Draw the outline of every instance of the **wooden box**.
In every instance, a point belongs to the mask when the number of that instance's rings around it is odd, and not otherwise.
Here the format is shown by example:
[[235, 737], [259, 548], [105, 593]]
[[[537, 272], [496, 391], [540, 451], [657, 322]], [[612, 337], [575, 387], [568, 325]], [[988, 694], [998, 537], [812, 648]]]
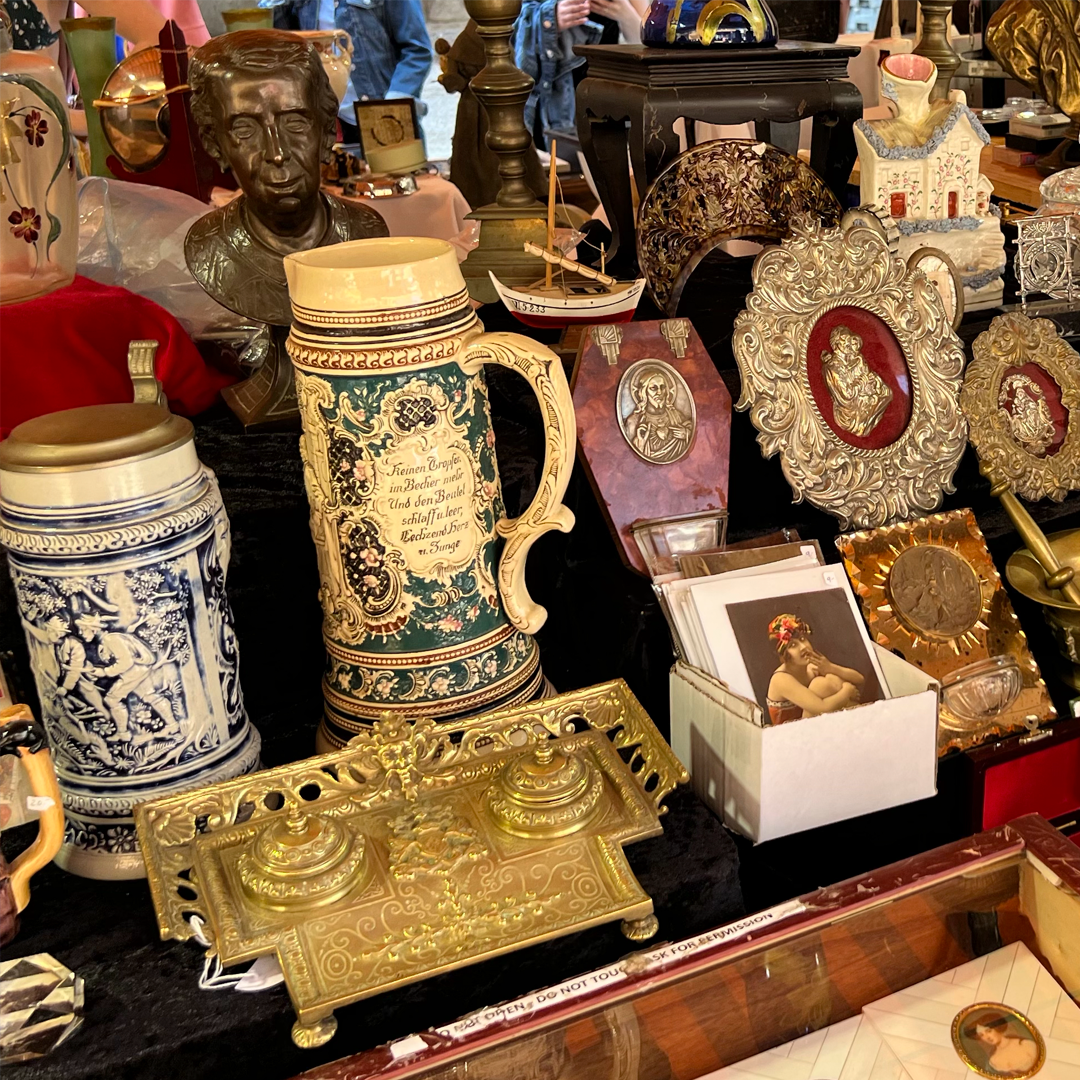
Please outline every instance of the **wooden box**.
[[435, 1028], [303, 1074], [307, 1080], [491, 1077], [571, 1077], [584, 1080], [692, 1080], [859, 1014], [864, 1006], [1018, 941], [1030, 949], [1069, 995], [1080, 996], [1080, 849], [1034, 814], [998, 828], [760, 912], [690, 940], [663, 944], [632, 954], [613, 966]]

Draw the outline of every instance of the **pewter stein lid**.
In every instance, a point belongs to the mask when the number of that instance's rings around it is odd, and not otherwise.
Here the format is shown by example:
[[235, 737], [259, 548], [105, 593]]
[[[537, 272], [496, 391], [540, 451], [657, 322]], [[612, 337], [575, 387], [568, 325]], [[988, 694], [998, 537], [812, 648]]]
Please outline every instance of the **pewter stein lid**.
[[190, 421], [170, 413], [161, 385], [153, 373], [158, 342], [147, 340], [135, 340], [129, 343], [128, 366], [134, 389], [134, 402], [85, 406], [44, 414], [16, 426], [6, 440], [0, 443], [0, 470], [11, 472], [50, 472], [99, 468], [161, 455], [193, 440], [193, 426]]
[[142, 403], [122, 403], [80, 407], [46, 414], [18, 425], [0, 445], [0, 469], [15, 472], [50, 471], [75, 468], [95, 468], [162, 454], [193, 439], [193, 426], [189, 420], [175, 415], [159, 405]]

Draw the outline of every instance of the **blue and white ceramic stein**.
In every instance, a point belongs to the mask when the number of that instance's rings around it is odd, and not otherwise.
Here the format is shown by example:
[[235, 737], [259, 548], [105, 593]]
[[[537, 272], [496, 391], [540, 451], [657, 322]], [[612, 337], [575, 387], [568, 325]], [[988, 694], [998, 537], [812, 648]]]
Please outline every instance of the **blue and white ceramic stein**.
[[224, 583], [229, 553], [229, 526], [214, 475], [197, 460], [191, 423], [153, 403], [92, 406], [49, 414], [19, 425], [0, 447], [0, 539], [6, 548], [66, 814], [65, 841], [56, 861], [71, 872], [94, 878], [144, 877], [131, 810], [139, 802], [230, 778], [258, 767], [260, 738], [245, 713], [238, 675], [238, 650]]

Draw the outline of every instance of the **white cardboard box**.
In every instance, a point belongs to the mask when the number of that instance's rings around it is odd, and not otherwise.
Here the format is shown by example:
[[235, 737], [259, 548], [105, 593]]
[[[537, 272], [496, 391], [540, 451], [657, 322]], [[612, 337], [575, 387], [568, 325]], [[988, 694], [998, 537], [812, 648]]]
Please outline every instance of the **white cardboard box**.
[[874, 645], [892, 697], [850, 709], [763, 727], [760, 705], [731, 692], [723, 682], [679, 660], [670, 672], [671, 746], [690, 774], [694, 791], [730, 827], [756, 843], [936, 795], [938, 692], [936, 681], [887, 650]]

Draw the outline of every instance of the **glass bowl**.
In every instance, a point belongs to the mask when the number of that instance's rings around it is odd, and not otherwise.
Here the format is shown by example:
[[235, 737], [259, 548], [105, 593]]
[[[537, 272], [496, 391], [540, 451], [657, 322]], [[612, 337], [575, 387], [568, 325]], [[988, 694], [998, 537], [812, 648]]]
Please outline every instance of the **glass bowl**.
[[1002, 654], [966, 665], [942, 677], [941, 681], [943, 710], [940, 721], [943, 725], [970, 729], [982, 727], [992, 722], [1012, 705], [1019, 696], [1023, 684], [1022, 673], [1018, 662], [1012, 655]]

